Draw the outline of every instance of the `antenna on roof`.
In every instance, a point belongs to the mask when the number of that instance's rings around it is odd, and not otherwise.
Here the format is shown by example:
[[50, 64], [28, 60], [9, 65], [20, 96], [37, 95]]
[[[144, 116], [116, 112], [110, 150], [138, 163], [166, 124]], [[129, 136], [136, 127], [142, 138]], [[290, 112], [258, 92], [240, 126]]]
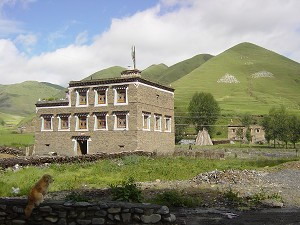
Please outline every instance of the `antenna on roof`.
[[132, 48], [132, 52], [131, 53], [133, 62], [134, 70], [136, 69], [136, 62], [135, 51], [135, 47], [133, 44]]

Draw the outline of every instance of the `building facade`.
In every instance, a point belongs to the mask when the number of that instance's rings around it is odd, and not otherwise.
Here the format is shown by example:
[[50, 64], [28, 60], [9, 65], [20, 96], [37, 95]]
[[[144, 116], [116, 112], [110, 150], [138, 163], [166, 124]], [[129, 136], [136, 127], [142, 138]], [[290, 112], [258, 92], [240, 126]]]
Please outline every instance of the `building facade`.
[[155, 152], [159, 154], [171, 154], [174, 150], [175, 137], [174, 132], [174, 89], [146, 80], [140, 77], [140, 71], [136, 70], [129, 70], [122, 72], [121, 78], [116, 78], [97, 80], [75, 81], [70, 81], [66, 99], [57, 101], [40, 101], [36, 103], [36, 109], [37, 117], [35, 141], [36, 154], [41, 155], [51, 152], [56, 152], [61, 155], [74, 155], [91, 154], [99, 152], [112, 152], [141, 150]]
[[[251, 143], [265, 142], [265, 132], [262, 126], [256, 125], [250, 125]], [[232, 125], [228, 126], [228, 139], [233, 141], [236, 140], [241, 140], [240, 137], [238, 137], [237, 133], [238, 129], [242, 129], [243, 133], [243, 139], [245, 139], [246, 135], [247, 128], [245, 126], [237, 125]]]

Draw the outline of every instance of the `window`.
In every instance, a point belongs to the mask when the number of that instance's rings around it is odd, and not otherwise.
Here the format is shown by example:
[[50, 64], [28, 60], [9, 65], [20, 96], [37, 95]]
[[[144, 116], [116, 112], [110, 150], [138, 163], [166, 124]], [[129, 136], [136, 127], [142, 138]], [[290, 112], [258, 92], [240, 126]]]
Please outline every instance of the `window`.
[[98, 91], [98, 104], [106, 104], [106, 91], [104, 90], [100, 90], [102, 91]]
[[95, 119], [95, 127], [94, 125], [95, 130], [107, 130], [107, 112], [103, 113], [94, 113]]
[[236, 129], [232, 129], [232, 133], [235, 133], [236, 131]]
[[67, 117], [62, 117], [60, 118], [61, 122], [61, 129], [69, 129], [69, 118]]
[[44, 118], [44, 130], [52, 130], [52, 118], [50, 117], [46, 117], [48, 118]]
[[149, 132], [150, 128], [150, 117], [151, 117], [150, 113], [143, 113], [143, 130], [148, 130]]
[[79, 129], [87, 129], [87, 117], [85, 116], [81, 116], [77, 118], [79, 118]]
[[76, 101], [76, 105], [77, 107], [81, 107], [88, 106], [88, 95], [89, 89], [87, 88], [79, 88], [81, 89], [77, 89], [76, 92], [77, 96]]
[[102, 86], [100, 87], [96, 87], [94, 88], [95, 96], [95, 103], [94, 101], [95, 106], [100, 106], [107, 105], [107, 95], [108, 87], [106, 86]]
[[87, 93], [85, 92], [80, 92], [79, 95], [79, 105], [86, 105], [87, 103]]
[[161, 115], [156, 115], [154, 116], [155, 120], [155, 125], [154, 130], [157, 131], [161, 131]]
[[165, 131], [167, 132], [171, 132], [171, 117], [167, 116], [166, 118], [165, 116]]
[[128, 104], [128, 99], [127, 92], [128, 88], [129, 87], [121, 85], [123, 86], [117, 86], [114, 88], [115, 92], [114, 103], [116, 105], [123, 105]]
[[115, 123], [114, 128], [116, 130], [128, 130], [128, 114], [129, 116], [128, 112], [114, 112], [115, 119]]

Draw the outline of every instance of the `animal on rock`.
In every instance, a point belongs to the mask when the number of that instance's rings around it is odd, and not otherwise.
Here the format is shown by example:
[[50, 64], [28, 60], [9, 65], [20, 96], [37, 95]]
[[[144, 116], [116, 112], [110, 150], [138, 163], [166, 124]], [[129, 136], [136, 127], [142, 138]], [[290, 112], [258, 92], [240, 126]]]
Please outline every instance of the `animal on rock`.
[[28, 196], [28, 203], [25, 209], [25, 214], [26, 218], [29, 218], [34, 208], [38, 206], [44, 200], [44, 196], [46, 195], [49, 185], [49, 184], [53, 182], [53, 178], [50, 175], [46, 174], [42, 176], [42, 177], [31, 189]]

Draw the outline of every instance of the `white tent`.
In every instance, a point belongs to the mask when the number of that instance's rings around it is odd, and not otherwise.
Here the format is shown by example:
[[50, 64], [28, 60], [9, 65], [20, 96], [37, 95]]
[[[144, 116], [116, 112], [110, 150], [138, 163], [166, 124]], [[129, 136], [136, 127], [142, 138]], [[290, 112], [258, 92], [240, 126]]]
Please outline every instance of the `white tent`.
[[196, 140], [195, 145], [202, 145], [200, 146], [209, 145], [213, 145], [212, 141], [211, 140], [210, 136], [208, 132], [204, 127], [203, 130], [198, 132], [198, 134]]

